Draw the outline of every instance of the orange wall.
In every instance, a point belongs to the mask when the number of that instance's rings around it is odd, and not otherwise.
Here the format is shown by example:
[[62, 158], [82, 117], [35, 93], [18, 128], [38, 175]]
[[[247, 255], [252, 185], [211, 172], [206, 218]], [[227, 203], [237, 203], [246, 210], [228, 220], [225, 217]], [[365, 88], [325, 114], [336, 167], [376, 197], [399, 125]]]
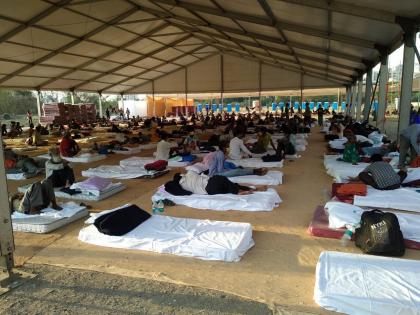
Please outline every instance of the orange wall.
[[[155, 114], [158, 116], [162, 116], [165, 114], [165, 110], [166, 108], [166, 113], [168, 113], [172, 112], [172, 107], [175, 106], [185, 106], [185, 98], [173, 98], [155, 97], [154, 101], [155, 105]], [[148, 117], [152, 117], [153, 115], [153, 97], [148, 96], [147, 113]], [[192, 99], [188, 99], [187, 101], [187, 105], [189, 106], [193, 106], [194, 104], [194, 100]], [[166, 98], [166, 103], [165, 101]]]

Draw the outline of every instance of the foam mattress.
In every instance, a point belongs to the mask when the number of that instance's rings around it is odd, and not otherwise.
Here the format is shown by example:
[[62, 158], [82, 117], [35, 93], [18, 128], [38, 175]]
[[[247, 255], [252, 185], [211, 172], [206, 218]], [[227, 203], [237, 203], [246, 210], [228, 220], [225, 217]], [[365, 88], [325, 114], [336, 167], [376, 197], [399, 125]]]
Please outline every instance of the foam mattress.
[[[89, 163], [105, 159], [107, 157], [106, 155], [94, 154], [87, 153], [83, 153], [79, 155], [74, 157], [62, 157], [64, 160], [75, 163]], [[42, 154], [44, 155], [39, 155], [38, 158], [46, 159], [50, 159], [50, 155], [48, 154]]]
[[420, 271], [420, 262], [412, 260], [356, 254], [325, 251], [320, 254], [316, 269], [316, 278], [314, 292], [314, 299], [317, 304], [328, 310], [357, 315], [392, 315], [396, 314], [415, 315], [420, 314], [420, 279], [418, 275]]
[[79, 206], [72, 202], [61, 204], [64, 210], [58, 211], [48, 208], [43, 210], [41, 214], [32, 215], [28, 215], [16, 212], [12, 214], [12, 222], [13, 230], [19, 232], [26, 232], [42, 234], [48, 233], [88, 215], [88, 210], [84, 206]]
[[185, 218], [179, 218], [157, 215], [156, 214], [133, 230], [123, 236], [111, 236], [100, 233], [93, 224], [86, 227], [81, 230], [78, 237], [80, 241], [95, 245], [115, 248], [139, 250], [183, 256], [192, 257], [205, 260], [214, 260], [230, 262], [234, 262], [239, 261], [244, 254], [255, 244], [252, 238], [252, 226], [248, 223], [242, 223], [219, 221], [202, 220]]
[[400, 188], [398, 189], [385, 191], [381, 190], [377, 190], [371, 187], [368, 187], [368, 192], [366, 196], [354, 196], [354, 205], [362, 207], [367, 207], [384, 208], [408, 211], [415, 212], [420, 212], [420, 192], [417, 192], [418, 189], [406, 188]]
[[[126, 186], [121, 183], [113, 183], [107, 188], [101, 191], [97, 194], [92, 194], [85, 191], [79, 194], [70, 195], [70, 194], [61, 191], [60, 188], [55, 188], [54, 191], [56, 198], [61, 198], [73, 200], [88, 201], [98, 201], [106, 199], [126, 189]], [[26, 185], [18, 188], [19, 192], [25, 193], [30, 185]]]
[[164, 186], [161, 186], [156, 193], [152, 196], [152, 200], [156, 201], [159, 200], [168, 199], [179, 205], [184, 205], [192, 208], [213, 210], [224, 211], [228, 210], [247, 211], [271, 211], [283, 201], [275, 190], [270, 188], [263, 192], [254, 192], [253, 194], [245, 195], [224, 194], [212, 195], [206, 195], [194, 194], [187, 196], [175, 196], [165, 191]]
[[240, 184], [264, 185], [277, 185], [282, 184], [282, 181], [283, 173], [279, 171], [268, 171], [266, 175], [262, 176], [255, 175], [237, 176], [233, 177], [229, 177], [229, 181]]
[[246, 158], [248, 159], [232, 160], [226, 160], [229, 162], [233, 163], [237, 166], [240, 166], [246, 168], [261, 168], [265, 167], [266, 168], [273, 168], [277, 167], [279, 168], [283, 167], [283, 161], [277, 162], [265, 162], [260, 158]]
[[[120, 161], [120, 166], [127, 167], [144, 167], [144, 165], [155, 162], [157, 160], [153, 157], [131, 157]], [[184, 167], [190, 164], [190, 162], [170, 161], [168, 161], [168, 166], [171, 167]]]

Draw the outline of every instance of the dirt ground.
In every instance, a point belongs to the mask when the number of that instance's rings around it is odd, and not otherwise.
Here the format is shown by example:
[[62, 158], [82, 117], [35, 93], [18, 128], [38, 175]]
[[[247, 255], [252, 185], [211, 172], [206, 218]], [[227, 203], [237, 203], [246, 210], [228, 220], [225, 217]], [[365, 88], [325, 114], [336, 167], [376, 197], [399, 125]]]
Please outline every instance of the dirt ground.
[[[328, 197], [332, 180], [326, 175], [323, 165], [323, 154], [325, 146], [322, 136], [315, 127], [309, 139], [309, 146], [301, 158], [295, 161], [286, 161], [285, 166], [281, 169], [284, 174], [284, 183], [276, 188], [284, 202], [271, 212], [253, 212], [200, 210], [179, 206], [165, 208], [165, 214], [173, 216], [232, 221], [248, 222], [252, 224], [254, 232], [255, 247], [245, 254], [241, 261], [236, 263], [213, 262], [175, 256], [149, 253], [138, 251], [107, 248], [85, 244], [77, 240], [78, 232], [83, 225], [83, 219], [48, 235], [37, 235], [21, 233], [15, 233], [16, 252], [15, 259], [18, 266], [29, 262], [33, 271], [51, 266], [89, 271], [103, 272], [117, 276], [143, 278], [197, 287], [197, 292], [205, 292], [198, 288], [223, 292], [266, 304], [278, 314], [328, 314], [313, 302], [313, 293], [316, 263], [321, 252], [325, 250], [352, 252], [361, 252], [352, 244], [346, 248], [341, 247], [339, 240], [312, 237], [306, 232], [315, 207], [320, 204], [324, 204]], [[92, 203], [93, 211], [109, 209], [129, 202], [134, 203], [147, 210], [151, 208], [151, 197], [157, 187], [174, 174], [174, 170], [165, 177], [153, 180], [132, 180], [122, 181], [129, 187], [126, 191], [102, 202]], [[118, 160], [126, 157], [113, 155], [106, 160], [89, 165], [78, 164], [75, 171], [80, 175], [80, 169], [100, 164], [118, 164]], [[420, 259], [420, 251], [407, 250], [405, 258]], [[9, 185], [9, 190], [15, 190], [18, 184], [14, 182]], [[202, 314], [219, 314], [210, 312], [218, 309], [203, 310]], [[248, 310], [240, 314], [261, 314]], [[171, 288], [170, 284], [163, 284], [159, 282], [158, 286]], [[171, 314], [171, 310], [165, 311], [161, 314]], [[120, 291], [116, 289], [114, 294], [118, 295]], [[207, 291], [210, 298], [213, 291]], [[138, 280], [140, 285], [146, 280]]]
[[38, 274], [35, 278], [26, 282], [11, 292], [0, 297], [0, 314], [110, 314], [146, 314], [151, 315], [166, 314], [189, 315], [199, 314], [220, 315], [253, 314], [260, 315], [273, 314], [266, 304], [244, 299], [228, 294], [216, 291], [202, 289], [195, 287], [175, 285], [162, 282], [96, 272], [40, 265], [30, 265], [25, 267], [25, 271]]

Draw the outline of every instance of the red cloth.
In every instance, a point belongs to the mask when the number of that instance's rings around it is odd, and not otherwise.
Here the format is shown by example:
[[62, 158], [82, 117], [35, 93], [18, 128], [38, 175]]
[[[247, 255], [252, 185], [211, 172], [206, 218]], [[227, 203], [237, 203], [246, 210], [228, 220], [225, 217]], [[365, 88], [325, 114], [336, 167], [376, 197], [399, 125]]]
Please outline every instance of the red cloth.
[[5, 159], [4, 164], [5, 168], [8, 169], [12, 169], [16, 167], [16, 161], [12, 159]]
[[165, 170], [168, 164], [168, 162], [164, 160], [157, 160], [157, 161], [147, 164], [143, 167], [147, 170], [150, 170], [161, 171]]
[[73, 140], [71, 139], [63, 138], [60, 144], [59, 150], [61, 155], [66, 157], [70, 157], [75, 155], [74, 148]]
[[353, 195], [366, 196], [367, 194], [367, 186], [366, 184], [358, 183], [347, 183], [349, 184], [344, 184], [336, 188], [337, 195], [342, 196], [355, 196]]
[[410, 163], [410, 167], [412, 168], [416, 168], [420, 167], [420, 156], [418, 156]]

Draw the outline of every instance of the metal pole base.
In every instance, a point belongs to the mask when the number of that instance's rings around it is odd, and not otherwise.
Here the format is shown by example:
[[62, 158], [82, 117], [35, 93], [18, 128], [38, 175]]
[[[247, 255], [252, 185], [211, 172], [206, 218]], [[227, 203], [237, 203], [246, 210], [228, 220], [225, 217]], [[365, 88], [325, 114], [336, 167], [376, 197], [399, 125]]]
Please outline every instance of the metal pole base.
[[36, 277], [36, 275], [31, 273], [26, 272], [14, 269], [10, 273], [6, 270], [0, 270], [0, 296], [18, 287], [23, 284], [27, 281], [32, 279]]

